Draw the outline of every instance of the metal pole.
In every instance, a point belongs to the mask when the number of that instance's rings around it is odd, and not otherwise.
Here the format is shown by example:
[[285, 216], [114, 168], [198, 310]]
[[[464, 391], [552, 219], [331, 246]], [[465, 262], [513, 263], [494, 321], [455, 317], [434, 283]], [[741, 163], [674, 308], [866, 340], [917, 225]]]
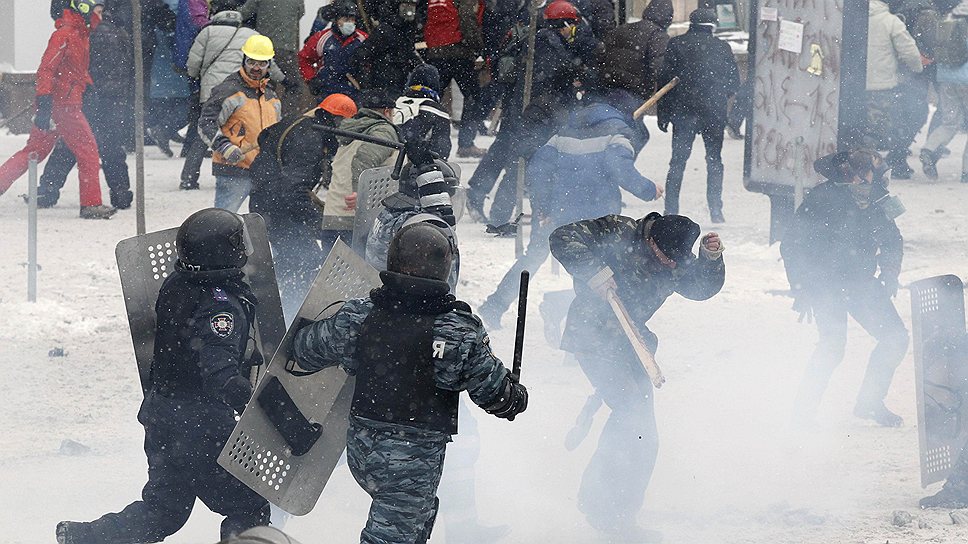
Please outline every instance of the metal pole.
[[[524, 88], [521, 114], [523, 123], [524, 112], [530, 104], [533, 81], [535, 38], [537, 30], [537, 14], [540, 0], [532, 0], [529, 9], [530, 13], [528, 43], [528, 51], [526, 57]], [[524, 202], [525, 168], [526, 164], [524, 157], [519, 157], [517, 169], [516, 206], [518, 215], [525, 213], [523, 208]], [[515, 240], [515, 258], [520, 258], [524, 253], [523, 230], [518, 224]], [[532, 222], [536, 221], [536, 217], [532, 217]]]
[[140, 0], [131, 0], [132, 6], [133, 45], [134, 53], [135, 79], [134, 83], [135, 95], [134, 111], [135, 115], [135, 198], [137, 235], [146, 234], [144, 186], [144, 79], [144, 64], [142, 52], [143, 43], [142, 30], [142, 9]]
[[37, 302], [37, 251], [38, 231], [37, 226], [38, 166], [38, 153], [29, 153], [28, 174], [29, 181], [28, 192], [28, 302]]

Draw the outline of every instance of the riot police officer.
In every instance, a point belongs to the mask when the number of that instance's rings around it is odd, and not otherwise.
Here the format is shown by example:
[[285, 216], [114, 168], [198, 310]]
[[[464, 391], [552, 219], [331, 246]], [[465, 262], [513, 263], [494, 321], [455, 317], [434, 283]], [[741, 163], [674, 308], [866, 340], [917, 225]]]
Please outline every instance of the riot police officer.
[[527, 409], [528, 392], [491, 352], [486, 330], [467, 304], [451, 296], [446, 280], [451, 270], [452, 244], [443, 230], [425, 221], [403, 226], [390, 243], [386, 270], [380, 273], [383, 284], [366, 298], [347, 301], [333, 316], [304, 327], [295, 337], [294, 354], [302, 369], [313, 371], [338, 364], [356, 378], [347, 437], [347, 462], [355, 479], [372, 498], [369, 519], [361, 535], [361, 543], [406, 542], [425, 543], [430, 536], [439, 503], [436, 494], [443, 467], [446, 445], [457, 432], [458, 394], [465, 389], [474, 403], [497, 417], [510, 419]]
[[59, 544], [80, 544], [158, 542], [179, 530], [187, 521], [197, 498], [225, 518], [220, 527], [223, 539], [252, 527], [269, 524], [269, 503], [218, 465], [217, 458], [234, 427], [236, 412], [242, 412], [253, 390], [248, 378], [250, 364], [245, 359], [257, 302], [241, 271], [249, 254], [242, 217], [231, 212], [211, 207], [192, 214], [179, 228], [176, 241], [178, 259], [173, 273], [165, 280], [156, 302], [157, 327], [150, 373], [150, 387], [137, 417], [145, 428], [145, 448], [149, 470], [141, 501], [134, 502], [118, 513], [107, 514], [92, 522], [59, 522], [56, 533]]

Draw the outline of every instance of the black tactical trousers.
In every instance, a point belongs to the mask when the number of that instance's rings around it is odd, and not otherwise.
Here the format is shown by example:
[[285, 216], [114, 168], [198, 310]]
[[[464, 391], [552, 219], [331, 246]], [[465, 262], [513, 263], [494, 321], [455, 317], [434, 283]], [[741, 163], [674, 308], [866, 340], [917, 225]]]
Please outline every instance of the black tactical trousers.
[[695, 116], [679, 114], [672, 117], [671, 122], [673, 126], [672, 145], [672, 155], [666, 183], [665, 204], [665, 214], [679, 214], [679, 196], [686, 164], [691, 154], [696, 135], [701, 135], [704, 144], [707, 169], [707, 203], [711, 212], [722, 211], [722, 189], [724, 168], [721, 156], [725, 125], [723, 121]]
[[[254, 526], [268, 525], [270, 510], [268, 502], [230, 474], [216, 462], [222, 448], [231, 431], [231, 427], [210, 433], [211, 429], [178, 427], [150, 423], [145, 425], [145, 450], [148, 462], [148, 481], [142, 490], [142, 500], [132, 503], [118, 513], [107, 514], [92, 522], [77, 526], [78, 541], [84, 544], [129, 544], [159, 542], [181, 529], [189, 518], [197, 497], [211, 510], [224, 516], [220, 531], [222, 540]], [[205, 424], [203, 419], [190, 423]], [[163, 404], [169, 402], [164, 399], [157, 400]]]
[[474, 60], [463, 58], [435, 58], [428, 61], [438, 70], [441, 87], [441, 94], [449, 85], [452, 80], [456, 82], [464, 98], [464, 103], [461, 116], [461, 125], [458, 135], [458, 146], [461, 148], [473, 146], [480, 124], [488, 114], [481, 109], [485, 106], [482, 99], [478, 73], [475, 69]]
[[796, 402], [797, 417], [810, 418], [814, 416], [831, 376], [844, 357], [847, 338], [847, 320], [848, 314], [878, 341], [870, 356], [866, 372], [857, 401], [859, 405], [868, 405], [882, 402], [888, 392], [895, 370], [905, 356], [908, 345], [908, 332], [885, 288], [872, 278], [869, 282], [840, 291], [815, 295], [810, 299], [819, 334], [818, 342], [802, 380]]

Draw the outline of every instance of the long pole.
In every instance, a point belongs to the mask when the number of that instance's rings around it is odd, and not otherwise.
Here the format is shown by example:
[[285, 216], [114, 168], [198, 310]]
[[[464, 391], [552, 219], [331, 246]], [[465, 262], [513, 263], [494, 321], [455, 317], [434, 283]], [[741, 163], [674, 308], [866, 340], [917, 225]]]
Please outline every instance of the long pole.
[[135, 127], [135, 198], [137, 234], [142, 235], [146, 233], [144, 185], [144, 123], [144, 65], [142, 51], [143, 44], [142, 29], [142, 10], [140, 0], [132, 0], [132, 16], [135, 77], [134, 85], [135, 93], [134, 99]]
[[[540, 0], [532, 0], [529, 9], [530, 15], [528, 41], [528, 49], [526, 58], [524, 88], [521, 113], [523, 121], [525, 111], [530, 103], [533, 81], [534, 55], [537, 27], [537, 14]], [[517, 167], [516, 207], [518, 215], [523, 214], [525, 175], [526, 163], [524, 157], [519, 157]], [[516, 231], [515, 244], [515, 257], [520, 258], [524, 251], [523, 236], [523, 230], [519, 224]], [[532, 221], [537, 220], [532, 216]]]
[[38, 155], [30, 152], [28, 167], [28, 180], [29, 184], [28, 191], [28, 302], [37, 302], [37, 247], [38, 243], [37, 212], [38, 206], [37, 202], [38, 194]]

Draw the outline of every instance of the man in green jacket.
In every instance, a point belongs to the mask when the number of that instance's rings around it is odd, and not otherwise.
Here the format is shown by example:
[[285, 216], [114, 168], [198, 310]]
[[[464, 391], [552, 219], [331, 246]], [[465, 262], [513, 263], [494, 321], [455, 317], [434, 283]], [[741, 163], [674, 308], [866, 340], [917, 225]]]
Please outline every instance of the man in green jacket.
[[[394, 149], [376, 144], [340, 138], [340, 147], [333, 160], [332, 175], [325, 202], [322, 239], [325, 255], [339, 237], [349, 244], [352, 237], [359, 177], [364, 170], [392, 164], [397, 156]], [[395, 100], [385, 89], [372, 89], [363, 93], [359, 101], [360, 109], [356, 116], [343, 120], [339, 128], [394, 142], [400, 141], [396, 129], [391, 122]], [[365, 232], [359, 236], [366, 236]]]
[[305, 0], [248, 0], [237, 10], [242, 14], [243, 20], [256, 19], [255, 31], [270, 38], [275, 46], [275, 62], [285, 75], [285, 93], [279, 92], [283, 107], [283, 115], [287, 116], [303, 112], [305, 109], [302, 105], [306, 87], [299, 72], [297, 54], [301, 46], [299, 23], [305, 12]]

